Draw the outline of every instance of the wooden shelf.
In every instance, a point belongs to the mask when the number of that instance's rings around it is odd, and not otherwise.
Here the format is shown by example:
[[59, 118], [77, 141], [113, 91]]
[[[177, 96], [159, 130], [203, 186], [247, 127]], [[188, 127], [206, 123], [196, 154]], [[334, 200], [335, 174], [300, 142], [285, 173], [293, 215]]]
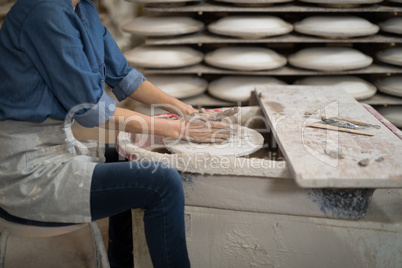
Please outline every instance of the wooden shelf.
[[195, 12], [199, 13], [208, 12], [279, 12], [316, 12], [321, 13], [325, 12], [332, 13], [352, 12], [356, 13], [367, 12], [402, 12], [402, 7], [378, 5], [365, 5], [353, 8], [337, 8], [323, 7], [312, 5], [304, 5], [300, 3], [296, 4], [276, 4], [272, 6], [264, 7], [246, 7], [227, 5], [223, 5], [212, 3], [201, 3], [199, 4], [190, 4], [185, 6], [171, 7], [144, 7], [145, 12], [159, 13], [164, 12]]
[[182, 68], [170, 69], [157, 69], [141, 68], [137, 67], [137, 69], [146, 75], [149, 74], [195, 74], [200, 75], [207, 74], [230, 75], [264, 75], [287, 76], [309, 76], [318, 75], [316, 76], [325, 75], [341, 75], [364, 74], [402, 74], [402, 68], [385, 65], [372, 64], [372, 65], [366, 68], [359, 69], [339, 72], [322, 72], [299, 69], [290, 66], [286, 66], [278, 69], [263, 71], [258, 71], [254, 72], [250, 71], [239, 71], [229, 70], [217, 68], [203, 64], [198, 64], [191, 66]]
[[225, 37], [203, 32], [205, 33], [198, 33], [184, 36], [180, 36], [163, 38], [148, 38], [144, 41], [146, 45], [173, 45], [196, 44], [200, 45], [205, 44], [220, 44], [224, 43], [229, 44], [246, 44], [277, 43], [402, 43], [402, 37], [389, 36], [381, 34], [370, 36], [357, 38], [343, 39], [330, 39], [315, 37], [294, 33], [266, 38], [260, 39], [245, 39]]
[[376, 95], [369, 99], [360, 101], [361, 103], [365, 103], [371, 105], [386, 105], [384, 106], [391, 105], [402, 105], [402, 98], [400, 97], [393, 96], [380, 93], [377, 93]]

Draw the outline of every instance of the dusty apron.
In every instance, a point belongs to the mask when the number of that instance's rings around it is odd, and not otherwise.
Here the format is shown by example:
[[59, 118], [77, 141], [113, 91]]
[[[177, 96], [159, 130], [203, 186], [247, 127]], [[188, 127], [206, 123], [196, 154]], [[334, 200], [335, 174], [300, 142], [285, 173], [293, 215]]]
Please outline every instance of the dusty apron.
[[97, 142], [81, 143], [74, 139], [71, 129], [71, 123], [65, 124], [64, 120], [48, 119], [41, 123], [10, 120], [0, 121], [0, 207], [15, 216], [33, 220], [51, 222], [87, 222], [91, 220], [90, 209], [90, 190], [92, 173], [96, 164], [104, 161], [104, 152]]

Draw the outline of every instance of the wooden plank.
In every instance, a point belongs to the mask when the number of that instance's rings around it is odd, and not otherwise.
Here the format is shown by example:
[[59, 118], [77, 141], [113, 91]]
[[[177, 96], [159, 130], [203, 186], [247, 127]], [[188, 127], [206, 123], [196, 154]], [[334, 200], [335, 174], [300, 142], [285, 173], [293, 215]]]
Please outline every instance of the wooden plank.
[[164, 12], [196, 12], [200, 13], [205, 12], [297, 12], [332, 12], [336, 13], [349, 12], [354, 12], [358, 13], [363, 12], [401, 12], [402, 8], [397, 6], [371, 5], [363, 5], [359, 7], [347, 8], [336, 8], [322, 7], [314, 4], [310, 5], [301, 3], [293, 4], [276, 4], [272, 6], [262, 7], [244, 7], [233, 5], [227, 5], [215, 3], [202, 3], [198, 4], [190, 4], [185, 6], [173, 7], [153, 7], [149, 6], [144, 8], [145, 12], [157, 13]]
[[146, 45], [172, 45], [195, 44], [220, 44], [224, 43], [229, 44], [253, 44], [286, 43], [349, 43], [402, 43], [402, 38], [397, 36], [390, 36], [379, 34], [360, 38], [340, 39], [329, 39], [297, 34], [294, 33], [285, 35], [259, 39], [249, 39], [233, 38], [215, 35], [208, 33], [198, 33], [194, 34], [176, 37], [155, 38], [148, 38], [144, 41]]
[[315, 71], [304, 69], [300, 69], [289, 66], [284, 67], [272, 70], [262, 71], [238, 71], [226, 69], [218, 68], [210, 66], [203, 64], [198, 64], [182, 68], [166, 69], [158, 69], [142, 68], [135, 66], [140, 71], [145, 74], [196, 74], [200, 75], [205, 74], [231, 75], [229, 74], [238, 75], [267, 75], [290, 76], [322, 75], [340, 75], [363, 74], [402, 74], [402, 68], [389, 65], [385, 65], [373, 64], [366, 68], [359, 69], [346, 71], [334, 72], [325, 72]]
[[[365, 109], [353, 98], [341, 89], [334, 90], [330, 87], [313, 86], [267, 86], [257, 88], [255, 93], [277, 141], [296, 181], [301, 187], [363, 188], [402, 187], [402, 141]], [[343, 118], [375, 125], [382, 125], [380, 129], [369, 129], [376, 136], [368, 136], [323, 129], [307, 127], [308, 124], [316, 122], [322, 116]]]

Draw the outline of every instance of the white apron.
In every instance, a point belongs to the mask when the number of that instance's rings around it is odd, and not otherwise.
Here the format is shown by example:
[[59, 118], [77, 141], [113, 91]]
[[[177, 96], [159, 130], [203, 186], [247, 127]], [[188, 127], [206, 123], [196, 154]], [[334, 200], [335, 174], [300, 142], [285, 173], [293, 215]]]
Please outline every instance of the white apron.
[[100, 147], [98, 143], [93, 141], [85, 144], [75, 140], [71, 130], [71, 123], [67, 124], [62, 120], [50, 118], [41, 123], [10, 120], [0, 121], [0, 207], [15, 216], [27, 219], [50, 222], [91, 222], [90, 207], [90, 190], [92, 173], [96, 164], [104, 161], [104, 147]]

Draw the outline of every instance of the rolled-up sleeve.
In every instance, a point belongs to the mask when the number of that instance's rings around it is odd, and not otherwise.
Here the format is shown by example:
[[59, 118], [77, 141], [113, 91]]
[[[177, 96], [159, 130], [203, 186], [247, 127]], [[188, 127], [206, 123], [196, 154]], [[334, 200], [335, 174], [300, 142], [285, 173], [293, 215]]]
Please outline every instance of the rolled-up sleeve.
[[53, 3], [43, 3], [36, 5], [27, 18], [21, 31], [19, 46], [26, 53], [40, 73], [51, 93], [57, 101], [57, 105], [65, 110], [66, 116], [71, 115], [77, 122], [86, 127], [93, 127], [104, 123], [114, 114], [115, 102], [105, 93], [104, 88], [105, 79], [104, 72], [94, 58], [92, 51], [91, 42], [86, 34], [84, 26], [73, 12], [72, 7], [52, 2]]
[[105, 28], [104, 40], [105, 54], [106, 76], [106, 81], [109, 86], [113, 89], [113, 93], [120, 102], [129, 96], [147, 79], [137, 70], [128, 65], [127, 61], [120, 49], [112, 37], [107, 29]]

